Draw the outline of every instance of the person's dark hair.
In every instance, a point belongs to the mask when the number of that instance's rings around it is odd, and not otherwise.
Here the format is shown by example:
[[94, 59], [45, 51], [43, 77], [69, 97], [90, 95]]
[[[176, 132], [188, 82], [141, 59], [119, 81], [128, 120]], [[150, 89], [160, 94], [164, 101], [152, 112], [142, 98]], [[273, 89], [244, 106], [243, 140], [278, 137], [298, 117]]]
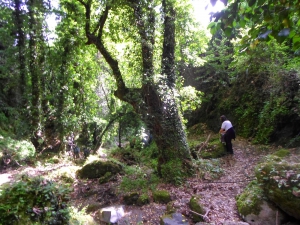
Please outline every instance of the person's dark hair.
[[222, 122], [226, 121], [227, 120], [226, 116], [222, 115], [220, 118]]

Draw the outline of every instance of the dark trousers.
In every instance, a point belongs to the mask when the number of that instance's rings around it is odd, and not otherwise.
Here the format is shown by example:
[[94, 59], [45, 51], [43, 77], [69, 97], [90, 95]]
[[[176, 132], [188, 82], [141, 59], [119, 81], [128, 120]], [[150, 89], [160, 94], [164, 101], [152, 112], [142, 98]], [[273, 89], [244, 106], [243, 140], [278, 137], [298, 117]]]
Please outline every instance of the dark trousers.
[[226, 151], [231, 154], [233, 154], [232, 144], [231, 140], [232, 142], [232, 139], [235, 139], [235, 132], [233, 128], [231, 128], [227, 130], [224, 136], [225, 144], [226, 142]]

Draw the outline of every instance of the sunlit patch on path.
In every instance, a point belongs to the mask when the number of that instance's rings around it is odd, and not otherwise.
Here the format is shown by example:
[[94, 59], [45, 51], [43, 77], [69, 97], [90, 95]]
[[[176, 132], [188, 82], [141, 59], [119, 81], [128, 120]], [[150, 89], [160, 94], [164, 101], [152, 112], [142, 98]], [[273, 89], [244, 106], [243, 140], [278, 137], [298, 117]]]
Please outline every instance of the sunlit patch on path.
[[4, 184], [5, 183], [10, 182], [12, 178], [11, 174], [6, 173], [4, 174], [0, 174], [0, 185]]

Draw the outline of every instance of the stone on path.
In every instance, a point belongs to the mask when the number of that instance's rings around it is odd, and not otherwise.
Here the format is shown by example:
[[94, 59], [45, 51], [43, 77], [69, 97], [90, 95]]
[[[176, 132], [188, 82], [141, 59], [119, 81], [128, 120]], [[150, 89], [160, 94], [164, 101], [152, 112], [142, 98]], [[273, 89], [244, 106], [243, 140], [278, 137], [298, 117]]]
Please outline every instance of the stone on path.
[[189, 225], [188, 221], [187, 220], [182, 214], [178, 213], [174, 213], [171, 215], [171, 219], [170, 217], [165, 217], [161, 218], [161, 224], [164, 225]]
[[109, 207], [108, 207], [100, 209], [100, 220], [107, 223], [115, 223], [123, 217], [125, 213], [124, 214], [124, 210], [123, 206], [111, 206]]

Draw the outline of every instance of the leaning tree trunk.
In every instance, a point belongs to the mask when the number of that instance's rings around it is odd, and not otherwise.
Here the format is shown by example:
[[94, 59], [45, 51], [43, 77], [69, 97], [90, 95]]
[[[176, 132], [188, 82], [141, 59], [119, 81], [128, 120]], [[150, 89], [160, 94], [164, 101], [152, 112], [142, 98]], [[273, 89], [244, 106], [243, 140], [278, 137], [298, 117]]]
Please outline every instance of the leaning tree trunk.
[[143, 67], [143, 83], [142, 88], [127, 88], [124, 81], [117, 61], [110, 53], [105, 46], [102, 39], [104, 24], [108, 17], [110, 6], [106, 6], [99, 19], [98, 23], [99, 27], [91, 32], [91, 2], [84, 3], [80, 1], [86, 10], [86, 24], [85, 29], [88, 40], [86, 44], [91, 44], [95, 45], [111, 68], [116, 82], [117, 88], [114, 94], [118, 98], [131, 104], [137, 113], [140, 114], [142, 119], [153, 132], [153, 136], [159, 150], [159, 158], [158, 171], [162, 177], [171, 176], [174, 170], [182, 174], [188, 171], [191, 167], [189, 162], [191, 158], [182, 122], [179, 115], [177, 106], [174, 95], [175, 85], [174, 58], [175, 44], [175, 12], [173, 8], [171, 0], [163, 0], [164, 22], [164, 37], [162, 61], [162, 74], [164, 78], [158, 83], [154, 83], [154, 73], [153, 50], [155, 39], [155, 8], [151, 0], [147, 1], [147, 11], [144, 7], [138, 0], [133, 0], [129, 1], [129, 5], [133, 8], [136, 21], [136, 25], [140, 36], [141, 51]]

